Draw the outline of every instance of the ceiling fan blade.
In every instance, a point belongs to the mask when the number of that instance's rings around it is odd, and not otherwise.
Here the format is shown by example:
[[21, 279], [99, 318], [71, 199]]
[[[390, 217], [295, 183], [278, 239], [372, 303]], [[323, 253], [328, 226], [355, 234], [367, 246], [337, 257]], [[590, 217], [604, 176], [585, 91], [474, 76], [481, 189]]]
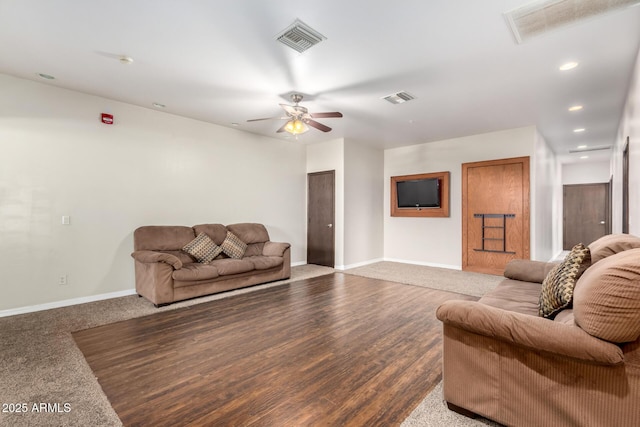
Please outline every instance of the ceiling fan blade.
[[279, 104], [287, 113], [294, 116], [298, 114], [298, 112], [294, 106], [292, 106], [285, 104]]
[[289, 117], [270, 117], [272, 118], [267, 118], [253, 119], [247, 120], [247, 122], [251, 122], [269, 120], [282, 120], [289, 119]]
[[338, 112], [323, 112], [319, 113], [310, 113], [311, 117], [316, 118], [338, 118], [343, 117], [342, 113]]
[[332, 130], [331, 128], [325, 125], [313, 120], [307, 120], [306, 123], [308, 125], [324, 132], [328, 132]]

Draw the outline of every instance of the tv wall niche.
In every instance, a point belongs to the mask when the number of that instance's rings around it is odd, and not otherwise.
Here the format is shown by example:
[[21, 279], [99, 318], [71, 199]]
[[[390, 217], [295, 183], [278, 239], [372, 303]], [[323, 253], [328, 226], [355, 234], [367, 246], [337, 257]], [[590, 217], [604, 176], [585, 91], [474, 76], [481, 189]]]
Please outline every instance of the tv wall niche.
[[392, 176], [390, 186], [390, 196], [391, 216], [400, 217], [449, 217], [449, 182], [450, 172], [445, 172], [427, 173], [398, 176]]

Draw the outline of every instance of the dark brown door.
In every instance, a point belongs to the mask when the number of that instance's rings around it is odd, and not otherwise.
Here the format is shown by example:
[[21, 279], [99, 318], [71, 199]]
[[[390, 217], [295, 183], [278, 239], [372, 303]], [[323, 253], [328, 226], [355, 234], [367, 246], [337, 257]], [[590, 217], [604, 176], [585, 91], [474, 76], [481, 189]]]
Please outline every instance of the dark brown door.
[[502, 275], [506, 264], [514, 258], [529, 259], [530, 254], [529, 183], [529, 157], [515, 158], [481, 162], [467, 163], [462, 165], [463, 254], [462, 270]]
[[609, 229], [609, 183], [599, 183], [595, 184], [563, 185], [563, 250], [570, 250], [575, 244], [582, 243], [586, 245], [607, 234]]
[[334, 220], [335, 188], [335, 171], [326, 171], [308, 174], [308, 218], [307, 241], [307, 263], [334, 267], [335, 263]]

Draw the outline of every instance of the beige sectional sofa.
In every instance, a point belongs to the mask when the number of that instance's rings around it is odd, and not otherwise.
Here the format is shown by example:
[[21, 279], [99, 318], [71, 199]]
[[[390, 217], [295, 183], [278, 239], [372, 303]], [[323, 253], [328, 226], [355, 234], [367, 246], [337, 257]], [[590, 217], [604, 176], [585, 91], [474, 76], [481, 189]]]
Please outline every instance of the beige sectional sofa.
[[[290, 247], [289, 243], [271, 242], [265, 225], [253, 223], [240, 223], [225, 226], [221, 224], [202, 224], [191, 227], [183, 226], [142, 226], [134, 231], [134, 251], [131, 255], [135, 261], [136, 292], [158, 306], [165, 305], [173, 302], [249, 286], [289, 278], [291, 270]], [[243, 243], [244, 252], [231, 257], [222, 252], [209, 262], [200, 262], [184, 250], [187, 245], [203, 233], [214, 243], [214, 247], [223, 246], [230, 233]]]
[[437, 316], [443, 323], [443, 394], [450, 408], [468, 414], [478, 414], [508, 426], [640, 426], [640, 238], [627, 235], [610, 235], [590, 244], [591, 264], [574, 284], [572, 305], [563, 309], [552, 319], [540, 317], [538, 304], [543, 280], [555, 264], [521, 260], [512, 261], [505, 270], [505, 278], [495, 289], [476, 302], [464, 301], [447, 301], [438, 308]]

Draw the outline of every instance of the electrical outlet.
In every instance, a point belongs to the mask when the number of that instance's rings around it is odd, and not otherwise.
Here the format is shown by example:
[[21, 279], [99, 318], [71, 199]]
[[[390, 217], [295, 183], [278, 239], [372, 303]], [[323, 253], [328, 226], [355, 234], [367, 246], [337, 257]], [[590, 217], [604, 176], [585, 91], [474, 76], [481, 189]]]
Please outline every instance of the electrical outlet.
[[60, 285], [67, 285], [68, 283], [68, 276], [65, 274], [59, 276], [58, 283]]

